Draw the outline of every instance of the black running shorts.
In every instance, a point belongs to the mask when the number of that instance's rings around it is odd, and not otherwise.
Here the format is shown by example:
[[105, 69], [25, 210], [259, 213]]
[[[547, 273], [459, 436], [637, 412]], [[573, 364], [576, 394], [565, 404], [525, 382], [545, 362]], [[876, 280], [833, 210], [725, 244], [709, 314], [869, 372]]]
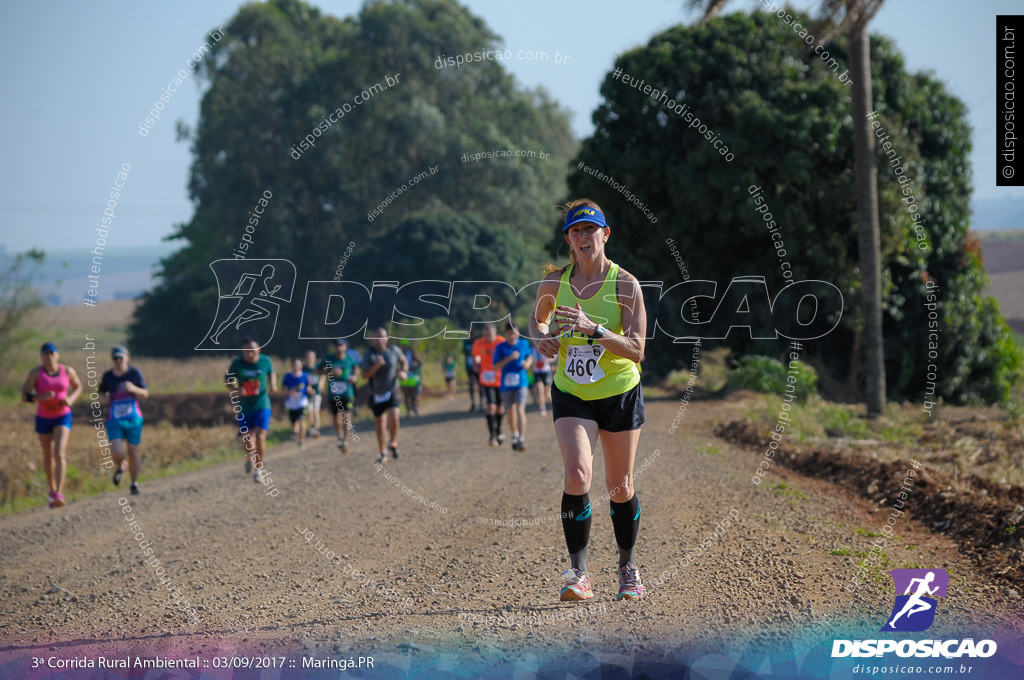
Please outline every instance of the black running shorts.
[[397, 390], [393, 390], [389, 399], [382, 402], [376, 402], [372, 393], [369, 395], [368, 404], [373, 413], [374, 417], [379, 417], [383, 415], [389, 410], [393, 408], [399, 408], [402, 402]]
[[486, 405], [492, 405], [500, 406], [502, 405], [502, 401], [499, 390], [499, 387], [494, 387], [481, 385], [481, 389], [483, 390], [484, 400]]
[[599, 429], [609, 432], [619, 432], [639, 429], [645, 422], [645, 412], [641, 386], [639, 382], [634, 388], [622, 394], [595, 400], [584, 400], [561, 390], [554, 384], [551, 389], [552, 411], [554, 420], [565, 417], [573, 417], [597, 422]]

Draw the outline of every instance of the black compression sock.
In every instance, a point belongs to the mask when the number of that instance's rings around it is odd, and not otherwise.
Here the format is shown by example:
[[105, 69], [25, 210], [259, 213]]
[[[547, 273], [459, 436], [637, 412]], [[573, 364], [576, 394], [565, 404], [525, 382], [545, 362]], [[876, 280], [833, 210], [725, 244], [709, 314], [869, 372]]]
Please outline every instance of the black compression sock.
[[503, 414], [501, 413], [496, 413], [494, 417], [496, 422], [496, 432], [499, 436], [501, 433], [501, 429]]
[[571, 495], [563, 492], [561, 504], [563, 530], [572, 565], [571, 566], [585, 572], [587, 568], [587, 557], [591, 523], [591, 506], [588, 494], [578, 495]]
[[494, 414], [485, 414], [486, 418], [489, 435], [492, 439], [496, 436], [495, 432], [494, 421]]
[[610, 502], [611, 516], [615, 536], [619, 551], [619, 568], [630, 562], [636, 564], [635, 549], [639, 526], [639, 519], [641, 510], [638, 498], [634, 492], [633, 498], [624, 503]]

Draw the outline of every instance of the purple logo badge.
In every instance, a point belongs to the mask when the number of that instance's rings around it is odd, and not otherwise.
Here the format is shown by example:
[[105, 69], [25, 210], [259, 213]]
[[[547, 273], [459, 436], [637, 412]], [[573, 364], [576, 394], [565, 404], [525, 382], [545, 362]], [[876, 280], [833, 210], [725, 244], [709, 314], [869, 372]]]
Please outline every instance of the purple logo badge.
[[934, 620], [937, 602], [936, 597], [945, 597], [949, 581], [949, 574], [943, 569], [895, 569], [890, 572], [898, 594], [889, 621], [880, 631], [891, 631], [914, 632], [925, 630], [931, 626]]

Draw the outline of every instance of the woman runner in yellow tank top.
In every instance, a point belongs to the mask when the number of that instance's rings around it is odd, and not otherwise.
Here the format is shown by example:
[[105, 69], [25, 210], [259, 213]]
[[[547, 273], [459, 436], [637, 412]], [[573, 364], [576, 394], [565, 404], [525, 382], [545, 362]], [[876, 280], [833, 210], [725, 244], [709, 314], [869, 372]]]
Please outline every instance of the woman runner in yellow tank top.
[[605, 483], [610, 499], [612, 524], [619, 550], [619, 600], [643, 598], [644, 590], [636, 563], [635, 548], [641, 509], [633, 488], [633, 468], [644, 412], [638, 365], [644, 359], [646, 314], [638, 280], [609, 260], [604, 250], [611, 231], [598, 204], [588, 199], [579, 199], [566, 205], [563, 232], [570, 249], [571, 265], [551, 272], [540, 285], [536, 305], [530, 319], [531, 333], [540, 353], [557, 361], [552, 397], [552, 414], [564, 465], [564, 484], [561, 507], [563, 529], [572, 567], [564, 572], [560, 600], [586, 600], [593, 596], [586, 565], [591, 521], [590, 489], [593, 472], [593, 453], [598, 436], [604, 449], [606, 476]]

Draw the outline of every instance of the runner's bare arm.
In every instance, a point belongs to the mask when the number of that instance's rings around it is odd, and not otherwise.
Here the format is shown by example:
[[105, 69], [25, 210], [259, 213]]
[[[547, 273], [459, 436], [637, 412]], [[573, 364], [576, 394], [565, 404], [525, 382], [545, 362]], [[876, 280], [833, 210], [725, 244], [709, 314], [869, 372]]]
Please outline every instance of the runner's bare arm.
[[125, 381], [125, 389], [138, 398], [143, 399], [147, 399], [149, 395], [149, 392], [147, 388], [140, 387], [129, 381]]
[[370, 380], [380, 367], [380, 364], [375, 364], [362, 371], [361, 377], [365, 378], [366, 380]]
[[29, 371], [28, 375], [22, 389], [22, 397], [23, 401], [31, 403], [32, 399], [36, 396], [35, 389], [39, 372], [39, 367], [35, 367]]
[[69, 385], [74, 389], [64, 398], [64, 402], [67, 406], [71, 407], [83, 390], [83, 386], [76, 372], [72, 367], [68, 366], [67, 368], [67, 372], [69, 379]]
[[600, 344], [610, 351], [638, 363], [643, 362], [646, 342], [647, 318], [641, 288], [638, 281], [632, 274], [620, 269], [617, 283], [621, 292], [617, 295], [622, 312], [623, 335], [618, 336], [608, 331]]
[[236, 374], [232, 373], [231, 369], [235, 365], [232, 362], [225, 374], [224, 380], [224, 384], [227, 390], [231, 391], [239, 388], [239, 382]]
[[530, 333], [528, 339], [537, 343], [538, 352], [549, 358], [553, 358], [557, 355], [559, 348], [559, 341], [552, 335], [549, 324], [554, 310], [561, 272], [557, 271], [546, 276], [539, 286], [537, 299], [534, 310], [529, 319]]
[[276, 393], [276, 374], [272, 369], [269, 374], [268, 385], [267, 384], [268, 393], [272, 394]]

